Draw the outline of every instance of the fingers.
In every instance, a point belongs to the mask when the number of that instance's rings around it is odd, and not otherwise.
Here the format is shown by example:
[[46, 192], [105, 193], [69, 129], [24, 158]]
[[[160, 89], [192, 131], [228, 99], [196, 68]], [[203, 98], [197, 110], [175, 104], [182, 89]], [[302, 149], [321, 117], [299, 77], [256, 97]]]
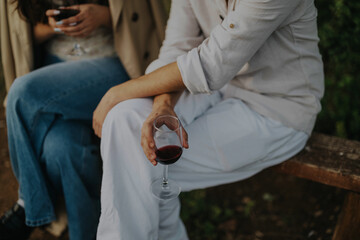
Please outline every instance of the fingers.
[[91, 26], [88, 27], [81, 23], [82, 24], [71, 26], [65, 26], [61, 23], [63, 25], [59, 26], [59, 22], [57, 22], [56, 27], [56, 29], [69, 36], [74, 37], [86, 37], [92, 33], [93, 29]]
[[100, 138], [101, 138], [102, 128], [102, 122], [104, 121], [99, 121], [99, 115], [102, 113], [100, 113], [98, 108], [97, 107], [93, 113], [93, 118], [92, 125], [95, 135], [99, 137]]
[[69, 26], [73, 26], [80, 25], [78, 24], [84, 20], [84, 18], [82, 14], [78, 14], [78, 15], [73, 16], [62, 20], [56, 23], [59, 25]]
[[56, 9], [48, 9], [45, 13], [47, 17], [53, 17], [61, 13], [60, 12], [60, 11]]
[[54, 17], [59, 14], [60, 14], [60, 11], [55, 9], [50, 9], [46, 11], [46, 15], [48, 18], [48, 22], [50, 26], [54, 29], [54, 31], [59, 33], [62, 32], [60, 28], [59, 29], [56, 21]]
[[80, 36], [84, 35], [87, 31], [86, 27], [85, 27], [82, 25], [75, 25], [71, 26], [61, 27], [62, 31], [66, 34], [70, 36]]
[[101, 132], [102, 128], [100, 124], [98, 123], [94, 117], [93, 118], [93, 125], [92, 123], [93, 127], [92, 125], [95, 135], [98, 136], [100, 139], [101, 137]]
[[74, 5], [70, 6], [60, 7], [60, 9], [72, 9], [79, 10], [80, 9], [80, 5]]
[[59, 28], [60, 28], [62, 32], [69, 36], [76, 37], [85, 37], [89, 35], [94, 30], [94, 26], [93, 26], [88, 22], [80, 20], [78, 21], [74, 21], [81, 18], [74, 17], [73, 19], [69, 18], [62, 21], [56, 23]]
[[187, 148], [185, 149], [189, 148], [188, 139], [188, 135], [185, 129], [182, 127], [182, 133], [183, 139], [183, 143], [182, 143], [184, 148]]
[[143, 149], [145, 155], [151, 163], [155, 166], [157, 165], [155, 150], [156, 150], [155, 143], [154, 141], [152, 131], [153, 133], [152, 125], [152, 121], [148, 121], [148, 120], [144, 122], [141, 132], [141, 145]]

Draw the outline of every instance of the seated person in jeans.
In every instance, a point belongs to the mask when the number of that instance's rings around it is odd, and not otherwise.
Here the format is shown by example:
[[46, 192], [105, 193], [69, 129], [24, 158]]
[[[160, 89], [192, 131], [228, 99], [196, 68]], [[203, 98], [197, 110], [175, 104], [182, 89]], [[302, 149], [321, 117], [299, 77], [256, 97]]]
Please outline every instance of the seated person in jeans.
[[[102, 173], [99, 146], [99, 140], [95, 135], [91, 126], [93, 111], [106, 91], [113, 86], [139, 76], [143, 73], [147, 64], [157, 56], [161, 42], [163, 25], [153, 17], [161, 12], [161, 6], [144, 0], [123, 1], [111, 0], [81, 1], [79, 13], [75, 16], [56, 22], [55, 17], [61, 12], [50, 3], [57, 3], [61, 7], [61, 1], [20, 1], [1, 1], [1, 40], [9, 39], [9, 46], [3, 45], [2, 54], [14, 57], [3, 63], [7, 84], [10, 88], [8, 93], [6, 111], [9, 150], [13, 171], [19, 183], [19, 200], [0, 220], [0, 239], [22, 240], [27, 238], [34, 227], [46, 225], [56, 219], [54, 208], [58, 199], [64, 198], [67, 212], [70, 240], [86, 240], [95, 239], [100, 212], [100, 186]], [[32, 52], [38, 53], [40, 48], [46, 53], [41, 67], [26, 74], [26, 68], [32, 71]], [[70, 55], [75, 39], [86, 52], [81, 55]], [[15, 75], [19, 76], [12, 84], [11, 76]], [[15, 59], [15, 68], [12, 68], [11, 59]]]

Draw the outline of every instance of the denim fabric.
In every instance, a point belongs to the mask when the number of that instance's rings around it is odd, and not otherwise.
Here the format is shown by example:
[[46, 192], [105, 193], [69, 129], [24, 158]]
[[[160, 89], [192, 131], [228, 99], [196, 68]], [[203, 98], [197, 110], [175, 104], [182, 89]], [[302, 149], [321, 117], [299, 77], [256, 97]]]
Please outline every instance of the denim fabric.
[[[14, 173], [19, 183], [19, 196], [25, 203], [26, 223], [30, 226], [38, 226], [46, 224], [55, 219], [54, 205], [60, 194], [64, 196], [68, 216], [70, 240], [86, 240], [95, 239], [100, 209], [101, 161], [99, 151], [99, 139], [95, 137], [91, 125], [93, 112], [100, 100], [107, 90], [113, 86], [126, 81], [129, 77], [118, 58], [102, 58], [97, 59], [55, 63], [36, 70], [15, 80], [9, 92], [6, 112], [10, 157]], [[49, 57], [46, 63], [52, 63], [59, 60]]]

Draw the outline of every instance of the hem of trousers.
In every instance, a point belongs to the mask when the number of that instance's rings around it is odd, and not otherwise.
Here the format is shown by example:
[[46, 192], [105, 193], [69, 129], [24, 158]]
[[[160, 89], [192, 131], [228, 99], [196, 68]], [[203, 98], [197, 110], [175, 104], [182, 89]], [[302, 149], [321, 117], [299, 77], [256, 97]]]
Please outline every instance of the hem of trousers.
[[36, 220], [32, 220], [26, 219], [26, 225], [30, 227], [37, 227], [47, 224], [51, 223], [52, 221], [56, 220], [56, 216], [52, 215], [49, 215], [49, 216]]

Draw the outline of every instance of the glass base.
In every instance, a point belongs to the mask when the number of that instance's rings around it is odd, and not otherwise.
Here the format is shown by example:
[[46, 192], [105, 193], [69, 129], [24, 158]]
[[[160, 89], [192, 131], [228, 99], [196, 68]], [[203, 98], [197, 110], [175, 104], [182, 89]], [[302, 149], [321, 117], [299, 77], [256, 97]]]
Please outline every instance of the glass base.
[[181, 190], [180, 186], [175, 183], [174, 181], [170, 180], [168, 180], [167, 184], [164, 185], [163, 183], [163, 179], [162, 178], [154, 181], [151, 185], [151, 190], [153, 194], [157, 199], [162, 200], [171, 200], [179, 196]]
[[69, 56], [82, 56], [86, 54], [86, 51], [79, 45], [81, 44], [75, 43], [73, 49], [69, 52]]

